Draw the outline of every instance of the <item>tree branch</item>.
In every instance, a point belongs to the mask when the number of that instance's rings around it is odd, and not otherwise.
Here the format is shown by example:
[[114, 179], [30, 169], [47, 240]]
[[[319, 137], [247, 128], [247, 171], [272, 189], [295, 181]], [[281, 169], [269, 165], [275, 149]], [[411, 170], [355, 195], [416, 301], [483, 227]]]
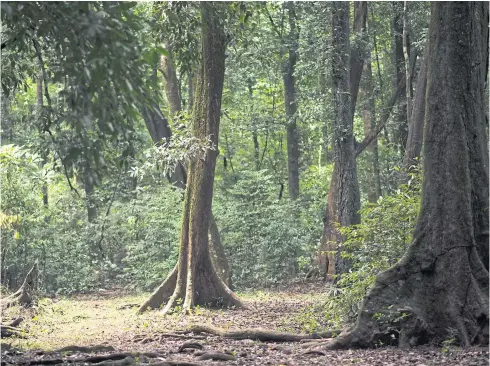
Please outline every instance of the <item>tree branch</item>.
[[[364, 138], [361, 142], [356, 144], [356, 157], [374, 140], [376, 139], [378, 135], [385, 127], [387, 123], [393, 108], [398, 99], [399, 96], [406, 86], [406, 79], [402, 78], [393, 92], [384, 109], [379, 123], [375, 131], [371, 131], [371, 133]], [[412, 75], [415, 65], [417, 56], [415, 49], [412, 53], [410, 61], [410, 67], [412, 71]]]

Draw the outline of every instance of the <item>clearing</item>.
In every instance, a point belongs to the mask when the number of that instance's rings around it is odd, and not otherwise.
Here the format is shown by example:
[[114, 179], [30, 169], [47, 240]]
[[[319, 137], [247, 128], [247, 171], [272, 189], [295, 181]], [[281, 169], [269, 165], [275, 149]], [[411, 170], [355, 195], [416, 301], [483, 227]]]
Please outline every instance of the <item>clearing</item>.
[[[323, 282], [297, 284], [274, 290], [239, 293], [249, 309], [229, 310], [212, 310], [196, 308], [191, 315], [184, 316], [178, 311], [166, 316], [157, 311], [151, 311], [137, 316], [137, 306], [149, 295], [128, 296], [105, 291], [95, 294], [56, 299], [41, 299], [35, 307], [27, 309], [11, 308], [3, 313], [3, 323], [7, 323], [20, 315], [24, 320], [18, 327], [25, 331], [25, 338], [10, 337], [2, 340], [2, 365], [17, 364], [62, 364], [111, 365], [293, 365], [433, 365], [488, 365], [489, 351], [485, 348], [461, 349], [447, 345], [441, 348], [426, 347], [404, 350], [392, 347], [367, 350], [327, 351], [321, 350], [321, 346], [306, 347], [304, 342], [265, 342], [249, 339], [236, 340], [203, 333], [188, 332], [192, 325], [201, 324], [212, 325], [228, 331], [247, 328], [261, 328], [298, 334], [324, 330], [327, 326], [319, 310], [327, 290]], [[205, 359], [216, 357], [226, 360]], [[103, 357], [110, 354], [111, 358]]]

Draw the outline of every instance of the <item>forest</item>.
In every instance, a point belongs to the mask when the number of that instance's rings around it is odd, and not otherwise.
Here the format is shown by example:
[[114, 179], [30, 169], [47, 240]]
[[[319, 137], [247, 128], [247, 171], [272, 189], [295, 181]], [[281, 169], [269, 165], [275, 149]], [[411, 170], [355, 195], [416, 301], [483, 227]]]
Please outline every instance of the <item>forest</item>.
[[27, 2], [1, 1], [0, 292], [1, 365], [393, 365], [486, 365], [489, 361], [489, 87], [489, 2], [356, 1], [176, 2], [147, 1]]

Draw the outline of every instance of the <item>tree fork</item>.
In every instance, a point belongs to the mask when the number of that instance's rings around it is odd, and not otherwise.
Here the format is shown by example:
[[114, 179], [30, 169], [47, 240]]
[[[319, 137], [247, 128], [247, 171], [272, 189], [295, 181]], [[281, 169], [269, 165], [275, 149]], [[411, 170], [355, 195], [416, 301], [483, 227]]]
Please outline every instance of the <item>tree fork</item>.
[[[154, 307], [168, 301], [162, 311], [166, 312], [176, 305], [178, 299], [183, 299], [183, 310], [187, 312], [195, 305], [202, 305], [218, 307], [244, 306], [241, 302], [218, 276], [212, 264], [209, 252], [209, 231], [215, 168], [217, 155], [215, 148], [218, 144], [220, 110], [224, 76], [226, 39], [223, 27], [217, 13], [217, 4], [201, 3], [202, 21], [201, 61], [198, 74], [196, 97], [194, 102], [192, 131], [195, 137], [210, 139], [210, 145], [200, 158], [192, 159], [189, 164], [184, 206], [179, 257], [177, 266], [167, 279], [145, 304], [150, 303]], [[175, 285], [171, 296], [167, 299], [168, 289]], [[149, 305], [140, 307], [140, 311], [145, 310]]]
[[489, 300], [488, 239], [484, 234], [489, 228], [488, 215], [488, 154], [485, 129], [484, 87], [488, 52], [488, 2], [437, 2], [432, 4], [431, 20], [429, 30], [430, 45], [427, 86], [427, 121], [424, 151], [424, 180], [421, 209], [412, 244], [401, 260], [393, 267], [377, 276], [374, 286], [363, 301], [357, 322], [354, 327], [326, 345], [329, 349], [373, 347], [380, 343], [413, 346], [428, 343], [438, 344], [451, 337], [455, 337], [461, 346], [488, 345], [489, 335]]

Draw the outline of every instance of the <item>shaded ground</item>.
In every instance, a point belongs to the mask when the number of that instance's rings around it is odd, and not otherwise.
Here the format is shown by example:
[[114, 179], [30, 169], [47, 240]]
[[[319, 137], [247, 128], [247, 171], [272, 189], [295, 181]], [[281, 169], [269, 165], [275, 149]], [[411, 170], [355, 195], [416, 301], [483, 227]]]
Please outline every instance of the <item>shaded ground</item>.
[[[2, 364], [34, 364], [61, 357], [65, 360], [80, 360], [71, 364], [83, 364], [80, 359], [94, 349], [78, 348], [54, 354], [44, 352], [72, 345], [92, 347], [99, 344], [96, 354], [107, 354], [107, 347], [113, 347], [115, 352], [133, 352], [130, 358], [115, 364], [145, 364], [173, 360], [204, 365], [400, 365], [488, 365], [488, 349], [476, 348], [464, 350], [448, 346], [440, 348], [421, 347], [408, 350], [393, 348], [383, 348], [372, 350], [326, 351], [321, 354], [308, 354], [302, 343], [275, 343], [247, 340], [231, 340], [205, 334], [180, 333], [193, 324], [211, 324], [225, 329], [248, 328], [266, 328], [270, 330], [303, 333], [321, 330], [328, 325], [319, 312], [312, 312], [316, 305], [321, 305], [326, 289], [322, 283], [299, 284], [269, 292], [253, 292], [240, 294], [249, 309], [227, 310], [196, 309], [191, 316], [183, 316], [178, 311], [171, 315], [164, 316], [156, 310], [137, 316], [135, 305], [140, 304], [147, 295], [135, 296], [113, 296], [108, 292], [67, 299], [43, 299], [32, 309], [22, 310], [21, 316], [26, 319], [21, 325], [26, 332], [27, 339], [9, 338], [2, 340]], [[233, 356], [234, 360], [221, 361], [199, 360], [203, 353], [219, 352]], [[19, 315], [19, 309], [9, 309], [2, 317], [7, 321]], [[179, 348], [186, 342], [194, 343], [193, 347], [179, 352]], [[96, 365], [113, 364], [107, 363], [91, 363]]]

